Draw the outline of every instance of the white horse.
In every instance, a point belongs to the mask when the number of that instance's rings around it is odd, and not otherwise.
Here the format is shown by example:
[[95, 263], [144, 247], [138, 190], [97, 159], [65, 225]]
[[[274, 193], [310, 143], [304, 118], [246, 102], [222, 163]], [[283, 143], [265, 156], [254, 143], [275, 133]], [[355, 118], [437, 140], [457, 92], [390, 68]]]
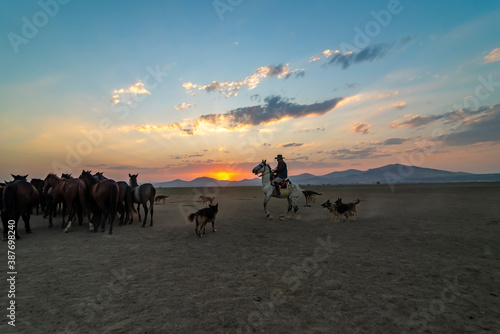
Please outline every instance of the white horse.
[[298, 209], [297, 201], [299, 200], [303, 193], [301, 188], [296, 184], [292, 184], [291, 190], [289, 191], [287, 195], [278, 195], [274, 194], [275, 187], [272, 181], [273, 178], [271, 168], [266, 162], [266, 160], [261, 160], [263, 161], [253, 168], [252, 172], [257, 175], [261, 174], [262, 182], [262, 189], [265, 195], [264, 202], [264, 210], [268, 219], [271, 213], [267, 209], [267, 204], [271, 197], [282, 198], [287, 198], [288, 202], [288, 211], [279, 216], [280, 218], [285, 217], [285, 214], [289, 213], [293, 210], [292, 217]]

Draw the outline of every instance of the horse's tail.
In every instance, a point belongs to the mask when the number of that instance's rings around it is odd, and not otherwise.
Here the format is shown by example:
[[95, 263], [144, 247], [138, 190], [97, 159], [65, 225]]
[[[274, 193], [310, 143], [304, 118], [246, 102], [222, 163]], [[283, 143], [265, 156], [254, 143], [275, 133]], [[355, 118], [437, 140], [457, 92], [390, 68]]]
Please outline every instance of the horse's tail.
[[115, 182], [111, 185], [110, 191], [110, 195], [109, 199], [110, 201], [109, 206], [110, 224], [111, 226], [113, 222], [117, 213], [117, 206], [119, 199], [119, 188], [118, 184]]
[[155, 187], [152, 185], [151, 184], [150, 200], [149, 198], [150, 202], [150, 211], [153, 210], [155, 201], [156, 191]]
[[16, 202], [17, 184], [13, 184], [6, 187], [5, 188], [3, 194], [3, 209], [5, 213], [7, 219], [13, 219], [14, 213], [15, 215], [16, 206]]
[[129, 186], [127, 186], [126, 190], [126, 194], [124, 199], [126, 208], [129, 212], [129, 213], [133, 218], [133, 215], [137, 213], [137, 211], [134, 206], [133, 199], [133, 191], [131, 187]]

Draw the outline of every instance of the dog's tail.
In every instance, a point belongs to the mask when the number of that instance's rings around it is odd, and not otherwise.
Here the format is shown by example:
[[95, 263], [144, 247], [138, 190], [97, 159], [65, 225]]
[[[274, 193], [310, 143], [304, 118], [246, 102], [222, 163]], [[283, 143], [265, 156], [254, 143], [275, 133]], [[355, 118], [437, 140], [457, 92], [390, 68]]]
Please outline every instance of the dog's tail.
[[318, 195], [322, 195], [322, 193], [320, 193], [310, 190], [304, 190], [302, 191], [305, 196]]
[[192, 213], [187, 216], [189, 217], [187, 217], [190, 222], [194, 222], [195, 218], [196, 218], [196, 214], [194, 213]]
[[360, 200], [358, 199], [354, 202], [352, 202], [356, 205], [360, 203]]

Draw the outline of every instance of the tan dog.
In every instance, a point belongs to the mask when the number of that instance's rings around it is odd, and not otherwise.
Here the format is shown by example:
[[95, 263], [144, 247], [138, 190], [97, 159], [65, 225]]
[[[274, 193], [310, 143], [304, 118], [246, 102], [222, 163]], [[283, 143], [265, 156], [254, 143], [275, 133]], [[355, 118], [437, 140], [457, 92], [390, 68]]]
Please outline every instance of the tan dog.
[[207, 206], [209, 204], [213, 205], [214, 199], [215, 201], [215, 196], [210, 197], [202, 195], [199, 196], [199, 197], [202, 201], [203, 202], [203, 206]]

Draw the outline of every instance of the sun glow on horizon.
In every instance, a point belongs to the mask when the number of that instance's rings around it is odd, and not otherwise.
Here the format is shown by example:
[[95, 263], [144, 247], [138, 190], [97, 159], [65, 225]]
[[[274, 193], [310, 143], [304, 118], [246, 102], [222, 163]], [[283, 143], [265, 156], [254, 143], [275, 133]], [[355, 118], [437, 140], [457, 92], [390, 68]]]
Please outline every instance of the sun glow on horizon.
[[233, 172], [223, 171], [217, 171], [215, 172], [211, 172], [207, 175], [210, 177], [221, 181], [233, 181], [239, 174]]

